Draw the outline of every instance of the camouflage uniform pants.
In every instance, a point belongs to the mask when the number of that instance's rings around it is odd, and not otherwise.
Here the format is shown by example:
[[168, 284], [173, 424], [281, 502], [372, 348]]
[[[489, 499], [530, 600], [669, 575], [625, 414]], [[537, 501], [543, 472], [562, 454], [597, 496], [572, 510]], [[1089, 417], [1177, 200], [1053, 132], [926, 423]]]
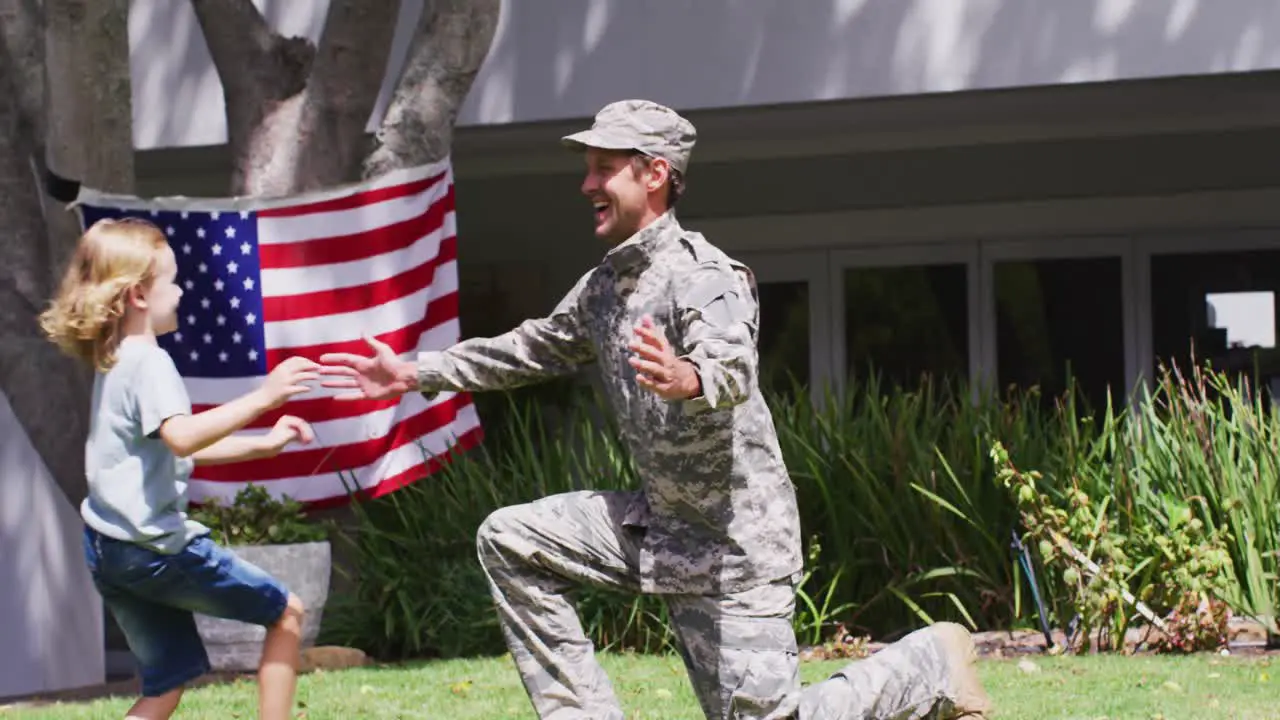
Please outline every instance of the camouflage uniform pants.
[[[610, 681], [598, 663], [569, 594], [582, 585], [639, 592], [637, 560], [641, 530], [622, 525], [631, 493], [577, 492], [547, 497], [529, 504], [504, 508], [488, 517], [477, 534], [478, 556], [487, 574], [505, 638], [532, 702], [541, 720], [620, 720], [624, 718]], [[724, 595], [664, 595], [690, 679], [708, 720], [782, 720], [910, 719], [949, 717], [950, 678], [944, 650], [932, 628], [921, 631], [801, 692], [796, 642], [792, 624], [796, 588], [789, 580]]]

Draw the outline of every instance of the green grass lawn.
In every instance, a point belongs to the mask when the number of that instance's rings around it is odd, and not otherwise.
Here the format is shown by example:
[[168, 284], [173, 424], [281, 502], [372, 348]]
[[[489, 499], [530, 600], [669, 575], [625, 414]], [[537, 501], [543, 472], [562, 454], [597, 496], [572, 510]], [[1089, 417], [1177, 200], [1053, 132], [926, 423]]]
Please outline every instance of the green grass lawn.
[[[1141, 657], [1033, 658], [1038, 672], [1021, 670], [1016, 660], [985, 660], [980, 667], [1001, 718], [1080, 719], [1148, 718], [1211, 720], [1218, 718], [1238, 720], [1280, 717], [1280, 675], [1272, 679], [1269, 659], [1202, 656], [1187, 657]], [[310, 720], [358, 718], [377, 719], [432, 717], [460, 720], [535, 719], [512, 666], [505, 657], [368, 668], [303, 676], [298, 686], [299, 716]], [[648, 720], [693, 720], [701, 717], [678, 658], [605, 655], [602, 660], [610, 674], [629, 717]], [[250, 680], [189, 691], [175, 717], [203, 720], [256, 717], [255, 686]], [[1, 712], [15, 720], [120, 718], [130, 703], [126, 698]], [[816, 682], [843, 662], [816, 662], [802, 665], [804, 682]]]

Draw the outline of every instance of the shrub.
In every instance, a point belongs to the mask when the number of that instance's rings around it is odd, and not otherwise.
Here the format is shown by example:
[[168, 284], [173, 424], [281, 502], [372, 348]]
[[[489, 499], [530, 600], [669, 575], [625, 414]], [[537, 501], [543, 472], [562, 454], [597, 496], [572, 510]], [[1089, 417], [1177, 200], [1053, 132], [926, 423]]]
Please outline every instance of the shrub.
[[286, 495], [277, 500], [262, 485], [248, 484], [237, 493], [230, 504], [212, 498], [190, 512], [190, 517], [210, 528], [214, 541], [225, 546], [282, 544], [314, 542], [327, 540], [329, 525], [308, 520], [301, 504]]
[[[1111, 597], [1123, 588], [1168, 617], [1167, 649], [1211, 647], [1224, 625], [1227, 607], [1273, 626], [1280, 551], [1279, 469], [1280, 422], [1264, 402], [1222, 374], [1197, 371], [1188, 379], [1166, 369], [1132, 406], [1085, 408], [1072, 387], [1059, 398], [1042, 398], [1036, 389], [977, 394], [962, 384], [922, 379], [916, 388], [884, 388], [873, 378], [813, 403], [803, 389], [769, 397], [786, 463], [796, 486], [808, 555], [794, 623], [801, 642], [815, 645], [831, 637], [864, 634], [887, 640], [933, 620], [956, 620], [979, 630], [1028, 626], [1037, 612], [1007, 539], [1031, 533], [1035, 575], [1053, 625], [1067, 628], [1080, 614], [1093, 631], [1106, 627], [1115, 638], [1129, 625], [1132, 609]], [[351, 594], [337, 598], [326, 631], [334, 642], [353, 644], [381, 657], [501, 652], [503, 648], [488, 590], [475, 558], [474, 535], [482, 519], [497, 508], [564, 491], [635, 489], [639, 479], [609, 414], [593, 396], [580, 393], [558, 402], [551, 418], [537, 405], [506, 397], [499, 423], [488, 422], [485, 446], [455, 458], [432, 477], [357, 508], [360, 529], [350, 538], [358, 571]], [[669, 650], [673, 639], [661, 600], [584, 588], [578, 606], [589, 636], [601, 649]], [[1112, 574], [1095, 583], [1067, 572], [1060, 550], [1038, 543], [1051, 526]], [[1019, 502], [1021, 489], [1004, 487], [1010, 468], [1035, 469], [1033, 503]]]
[[[496, 432], [487, 432], [485, 445], [455, 456], [432, 476], [380, 499], [356, 505], [357, 531], [341, 536], [351, 546], [358, 575], [351, 578], [354, 590], [337, 597], [326, 632], [327, 640], [356, 646], [378, 657], [451, 656], [498, 653], [504, 649], [488, 587], [476, 557], [475, 536], [480, 523], [494, 510], [562, 492], [587, 489], [622, 490], [637, 488], [633, 469], [608, 419], [587, 396], [580, 394], [568, 404], [562, 422], [546, 422], [541, 405], [510, 400]], [[580, 610], [592, 639], [606, 647], [662, 648], [670, 641], [664, 613], [651, 598], [635, 598], [597, 590], [580, 592]]]
[[1165, 650], [1189, 651], [1214, 648], [1225, 642], [1225, 615], [1221, 598], [1226, 591], [1229, 565], [1224, 534], [1219, 530], [1208, 531], [1186, 503], [1167, 497], [1164, 515], [1128, 511], [1130, 488], [1124, 475], [1108, 490], [1094, 488], [1101, 496], [1091, 497], [1075, 477], [1047, 483], [1038, 471], [1021, 471], [1011, 462], [1003, 445], [998, 440], [990, 450], [1002, 483], [1014, 497], [1030, 540], [1037, 544], [1042, 562], [1056, 570], [1062, 586], [1055, 597], [1082, 621], [1069, 640], [1069, 650], [1086, 651], [1095, 646], [1103, 650], [1124, 650], [1131, 618], [1137, 613], [1168, 631], [1156, 645]]

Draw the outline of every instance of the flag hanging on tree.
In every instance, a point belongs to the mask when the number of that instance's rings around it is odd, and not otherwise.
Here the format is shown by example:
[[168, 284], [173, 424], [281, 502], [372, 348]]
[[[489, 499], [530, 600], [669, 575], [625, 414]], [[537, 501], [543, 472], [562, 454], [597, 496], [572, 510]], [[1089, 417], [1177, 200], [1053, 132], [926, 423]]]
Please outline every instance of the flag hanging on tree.
[[[75, 204], [84, 228], [100, 219], [131, 216], [151, 220], [165, 232], [178, 261], [178, 283], [183, 287], [177, 331], [159, 339], [182, 375], [196, 413], [231, 400], [258, 386], [272, 368], [292, 354], [316, 360], [325, 352], [372, 353], [363, 336], [378, 338], [410, 360], [420, 351], [444, 349], [459, 340], [456, 226], [452, 170], [448, 162], [392, 173], [376, 181], [281, 199], [142, 198], [106, 194], [82, 188]], [[265, 433], [283, 413], [311, 422], [317, 437], [309, 446], [291, 446], [274, 458], [195, 468], [189, 490], [193, 503], [212, 497], [228, 499], [248, 483], [260, 484], [277, 496], [286, 494], [313, 507], [346, 503], [349, 489], [369, 498], [383, 495], [429, 474], [452, 449], [464, 450], [478, 443], [483, 432], [468, 394], [441, 393], [429, 401], [417, 392], [384, 401], [338, 401], [331, 397], [341, 391], [318, 387], [255, 421], [240, 434]]]

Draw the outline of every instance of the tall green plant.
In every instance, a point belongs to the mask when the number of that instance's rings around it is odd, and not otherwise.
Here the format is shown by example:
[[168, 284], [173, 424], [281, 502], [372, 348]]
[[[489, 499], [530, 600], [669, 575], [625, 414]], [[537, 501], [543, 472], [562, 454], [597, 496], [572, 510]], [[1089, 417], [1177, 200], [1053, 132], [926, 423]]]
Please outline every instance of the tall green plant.
[[1163, 368], [1154, 390], [1149, 392], [1133, 425], [1133, 474], [1148, 505], [1143, 510], [1159, 517], [1167, 517], [1160, 500], [1170, 496], [1188, 498], [1190, 510], [1211, 529], [1224, 531], [1230, 536], [1229, 549], [1235, 581], [1228, 590], [1228, 600], [1238, 612], [1256, 618], [1274, 632], [1276, 625], [1276, 609], [1280, 596], [1277, 586], [1280, 552], [1280, 419], [1264, 393], [1252, 391], [1246, 379], [1234, 380], [1230, 374], [1195, 367], [1187, 376], [1173, 367]]
[[916, 390], [886, 391], [874, 375], [838, 394], [830, 392], [816, 405], [800, 394], [770, 396], [784, 456], [797, 490], [805, 534], [819, 538], [823, 551], [811, 570], [814, 581], [824, 586], [840, 580], [833, 604], [851, 607], [847, 623], [878, 635], [894, 634], [936, 619], [954, 619], [972, 626], [1006, 626], [1013, 618], [1014, 570], [1006, 539], [1018, 520], [1014, 509], [995, 482], [984, 446], [990, 435], [1014, 436], [1021, 455], [1038, 459], [1053, 453], [1060, 436], [1053, 424], [1046, 421], [1038, 403], [1018, 395], [1007, 403], [989, 395], [976, 402], [964, 385], [924, 379]]
[[[804, 537], [813, 539], [797, 604], [796, 629], [803, 642], [812, 644], [838, 625], [886, 638], [932, 620], [951, 619], [979, 628], [1003, 628], [1032, 621], [1037, 608], [1025, 600], [1025, 579], [1008, 546], [1010, 531], [1027, 531], [1015, 500], [1002, 485], [988, 450], [999, 441], [1019, 467], [1036, 468], [1044, 476], [1039, 491], [1061, 508], [1083, 493], [1095, 507], [1104, 502], [1109, 532], [1148, 538], [1125, 546], [1133, 554], [1126, 581], [1159, 605], [1158, 590], [1167, 580], [1161, 555], [1187, 555], [1187, 547], [1166, 542], [1191, 517], [1225, 541], [1232, 565], [1222, 593], [1239, 610], [1273, 623], [1280, 544], [1277, 457], [1280, 423], [1265, 402], [1219, 373], [1197, 373], [1186, 379], [1165, 370], [1151, 390], [1125, 405], [1090, 408], [1077, 405], [1074, 386], [1059, 398], [1043, 399], [1036, 389], [976, 393], [962, 384], [923, 379], [916, 388], [886, 388], [873, 376], [813, 403], [803, 388], [768, 394], [786, 463], [797, 489]], [[502, 650], [490, 599], [475, 558], [474, 533], [485, 516], [498, 508], [573, 489], [637, 489], [637, 474], [609, 413], [593, 396], [580, 394], [549, 417], [536, 405], [511, 400], [482, 447], [456, 458], [435, 475], [377, 501], [359, 505], [360, 529], [351, 539], [360, 572], [355, 595], [334, 602], [351, 610], [330, 612], [342, 637], [379, 655], [461, 654]], [[669, 649], [673, 638], [661, 600], [584, 588], [579, 606], [590, 636], [601, 648]], [[1045, 557], [1032, 559], [1054, 626], [1068, 625], [1079, 608], [1061, 571], [1046, 572]]]
[[[634, 468], [607, 416], [589, 396], [579, 395], [562, 421], [549, 424], [537, 404], [511, 401], [500, 431], [483, 446], [455, 456], [433, 475], [376, 501], [356, 504], [357, 530], [343, 536], [352, 549], [358, 575], [351, 578], [354, 591], [336, 600], [326, 635], [333, 641], [355, 645], [379, 657], [450, 656], [501, 652], [503, 646], [487, 584], [475, 555], [475, 531], [492, 511], [549, 495], [581, 489], [628, 490], [638, 488]], [[580, 609], [592, 639], [605, 648], [623, 646], [657, 649], [670, 644], [664, 610], [650, 598], [636, 598], [589, 588], [580, 594]]]
[[[1130, 622], [1137, 613], [1170, 630], [1163, 644], [1168, 649], [1190, 650], [1209, 649], [1225, 642], [1226, 618], [1221, 597], [1227, 585], [1225, 539], [1221, 531], [1210, 531], [1176, 498], [1164, 497], [1166, 515], [1127, 511], [1125, 501], [1131, 490], [1123, 480], [1110, 490], [1093, 486], [1100, 495], [1090, 495], [1075, 477], [1052, 482], [1037, 470], [1022, 471], [1011, 461], [1004, 446], [997, 440], [990, 449], [999, 480], [1016, 500], [1028, 539], [1037, 544], [1042, 560], [1053, 567], [1065, 588], [1057, 597], [1081, 618], [1081, 632], [1070, 640], [1074, 650], [1089, 650], [1095, 641], [1100, 649], [1123, 649]], [[1044, 490], [1056, 484], [1058, 501]], [[1202, 607], [1209, 622], [1201, 622]]]

